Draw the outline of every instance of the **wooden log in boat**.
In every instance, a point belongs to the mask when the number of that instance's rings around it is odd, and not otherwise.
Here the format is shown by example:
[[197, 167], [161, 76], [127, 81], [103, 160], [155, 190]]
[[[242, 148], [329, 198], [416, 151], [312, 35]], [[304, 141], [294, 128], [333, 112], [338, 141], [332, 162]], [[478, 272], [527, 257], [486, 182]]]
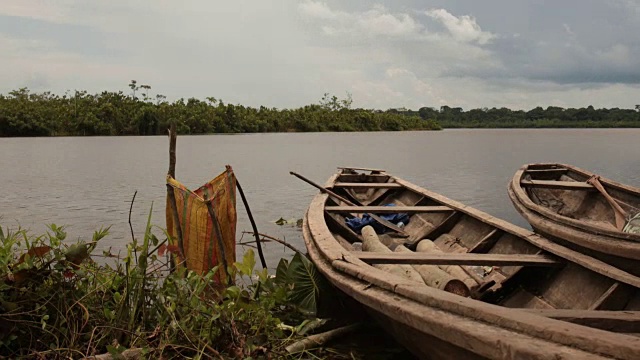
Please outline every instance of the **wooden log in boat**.
[[[466, 284], [469, 289], [474, 288], [479, 285], [461, 266], [457, 265], [440, 265], [441, 268], [454, 277], [462, 281]], [[419, 253], [433, 253], [440, 254], [444, 253], [441, 249], [437, 247], [434, 242], [428, 239], [423, 239], [417, 244], [416, 251]]]
[[567, 164], [527, 164], [518, 170], [509, 184], [508, 189], [509, 196], [515, 208], [527, 221], [535, 231], [552, 240], [600, 259], [627, 271], [640, 275], [638, 264], [640, 257], [640, 233], [625, 232], [623, 228], [618, 227], [615, 208], [619, 207], [629, 217], [640, 213], [640, 188], [633, 187], [600, 177], [599, 180], [605, 192], [611, 199], [612, 203], [595, 187], [586, 181], [596, 174]]
[[[435, 288], [466, 297], [470, 295], [470, 291], [466, 284], [460, 280], [455, 278], [440, 268], [436, 265], [427, 265], [413, 264], [412, 266], [419, 274], [427, 285]], [[395, 250], [396, 253], [406, 253], [408, 252], [413, 254], [413, 252], [404, 246], [398, 246]]]
[[[423, 238], [433, 239], [454, 264], [466, 253], [472, 252], [476, 261], [484, 256], [487, 262], [510, 260], [505, 265], [479, 266], [485, 272], [477, 275], [482, 284], [476, 298], [462, 297], [386, 271], [360, 258], [368, 255], [366, 251], [357, 252], [343, 246], [338, 238], [349, 238], [342, 233], [349, 227], [327, 226], [327, 218], [344, 222], [349, 215], [342, 212], [328, 212], [326, 208], [340, 205], [327, 195], [320, 193], [314, 197], [304, 217], [303, 235], [311, 260], [333, 285], [355, 300], [394, 337], [420, 358], [439, 359], [578, 359], [640, 359], [640, 340], [635, 331], [640, 309], [640, 278], [594, 258], [556, 243], [534, 233], [415, 185], [385, 172], [389, 177], [387, 181], [402, 185], [372, 201], [361, 201], [369, 206], [382, 206], [392, 203], [398, 206], [446, 206], [454, 212], [407, 212], [411, 216], [403, 229], [410, 237], [403, 240], [410, 245]], [[347, 182], [340, 177], [347, 173], [353, 180], [354, 170], [342, 170], [330, 178], [325, 186], [332, 189], [334, 183]], [[527, 255], [527, 259], [544, 259], [544, 263], [513, 260], [519, 255]], [[405, 253], [394, 253], [389, 249], [377, 256], [402, 257]], [[333, 188], [346, 196], [353, 189]], [[445, 246], [444, 241], [455, 241], [455, 246]], [[358, 182], [368, 182], [366, 177], [358, 176]], [[493, 286], [484, 286], [488, 280]], [[380, 182], [377, 176], [372, 182]]]
[[[362, 250], [381, 253], [391, 253], [392, 251], [380, 241], [374, 229], [370, 226], [365, 226], [362, 230], [362, 235], [363, 239], [362, 244]], [[412, 281], [419, 283], [422, 283], [423, 281], [419, 273], [409, 265], [387, 264], [381, 264], [379, 265], [375, 265], [375, 267], [400, 276]]]

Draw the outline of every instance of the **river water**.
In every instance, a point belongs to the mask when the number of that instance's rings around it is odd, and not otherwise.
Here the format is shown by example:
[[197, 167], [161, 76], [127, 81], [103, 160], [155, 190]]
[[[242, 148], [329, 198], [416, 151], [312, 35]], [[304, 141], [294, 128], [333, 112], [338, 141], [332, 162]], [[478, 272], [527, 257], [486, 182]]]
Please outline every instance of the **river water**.
[[[304, 246], [299, 229], [294, 226], [278, 226], [273, 222], [279, 218], [300, 219], [317, 190], [288, 173], [295, 171], [321, 184], [340, 166], [353, 166], [382, 168], [409, 181], [524, 227], [530, 228], [518, 215], [508, 199], [506, 188], [515, 171], [527, 162], [559, 162], [572, 164], [624, 183], [640, 187], [640, 129], [469, 129], [431, 132], [309, 133], [185, 136], [178, 137], [176, 178], [190, 188], [195, 189], [224, 170], [225, 163], [232, 165], [244, 190], [260, 231], [286, 240], [299, 248]], [[110, 235], [102, 241], [101, 248], [122, 249], [131, 238], [128, 222], [130, 201], [136, 190], [137, 194], [132, 213], [132, 224], [137, 237], [142, 235], [147, 217], [153, 203], [153, 224], [164, 227], [165, 178], [168, 166], [168, 136], [146, 137], [0, 138], [0, 226], [14, 228], [20, 225], [36, 233], [47, 230], [45, 224], [67, 225], [69, 239], [88, 238], [98, 227], [112, 225]], [[292, 256], [281, 245], [269, 244], [266, 249], [267, 263], [274, 268], [279, 258]], [[238, 238], [251, 228], [242, 203], [238, 201]]]

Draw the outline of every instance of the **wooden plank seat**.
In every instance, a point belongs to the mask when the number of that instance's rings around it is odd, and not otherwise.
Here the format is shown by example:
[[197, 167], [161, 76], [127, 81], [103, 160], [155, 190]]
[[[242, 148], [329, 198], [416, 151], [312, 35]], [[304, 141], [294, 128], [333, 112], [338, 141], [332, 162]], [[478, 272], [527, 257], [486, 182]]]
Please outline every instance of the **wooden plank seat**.
[[338, 169], [343, 170], [355, 170], [366, 171], [379, 172], [383, 172], [386, 170], [382, 169], [378, 169], [361, 167], [337, 167]]
[[333, 188], [340, 188], [363, 189], [385, 189], [398, 188], [402, 188], [402, 185], [395, 183], [354, 183], [338, 182], [332, 185]]
[[576, 190], [596, 190], [593, 186], [585, 182], [569, 181], [540, 180], [522, 180], [520, 184], [524, 187], [534, 187], [555, 189]]
[[560, 266], [562, 262], [545, 255], [498, 254], [445, 253], [407, 253], [403, 252], [395, 253], [351, 252], [352, 255], [369, 264], [408, 264], [450, 265], [511, 266]]
[[549, 169], [527, 169], [526, 172], [532, 174], [547, 174], [551, 173], [556, 174], [564, 174], [568, 172], [568, 169], [564, 168], [551, 168]]
[[348, 213], [376, 213], [380, 214], [397, 213], [424, 213], [443, 212], [452, 211], [454, 210], [446, 206], [326, 206], [325, 210], [329, 212]]

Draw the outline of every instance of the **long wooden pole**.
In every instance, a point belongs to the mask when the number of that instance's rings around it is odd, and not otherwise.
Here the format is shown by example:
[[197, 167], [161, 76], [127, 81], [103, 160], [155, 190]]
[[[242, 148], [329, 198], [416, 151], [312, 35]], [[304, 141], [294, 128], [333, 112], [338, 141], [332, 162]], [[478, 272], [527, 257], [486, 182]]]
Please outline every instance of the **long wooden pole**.
[[[343, 197], [337, 194], [332, 191], [325, 188], [306, 178], [305, 177], [294, 172], [290, 172], [290, 174], [295, 176], [317, 188], [322, 192], [327, 194], [343, 202], [350, 206], [356, 206], [354, 203]], [[369, 216], [377, 221], [382, 225], [390, 229], [395, 231], [403, 236], [408, 237], [408, 235], [401, 229], [392, 223], [384, 219], [373, 213], [369, 213]]]
[[[184, 265], [187, 266], [184, 250], [181, 226], [178, 215], [176, 199], [173, 187], [167, 183], [167, 194], [172, 212], [175, 229], [179, 247], [181, 260], [184, 261]], [[168, 175], [175, 180], [176, 152], [177, 132], [175, 122], [172, 121], [169, 132], [170, 137], [169, 160], [169, 168]]]
[[168, 174], [173, 178], [175, 178], [176, 154], [176, 150], [177, 134], [175, 122], [172, 122], [170, 126], [169, 133], [170, 138], [169, 159], [169, 167]]
[[263, 269], [267, 268], [266, 260], [265, 260], [258, 230], [250, 209], [249, 205], [244, 193], [240, 184], [236, 177], [236, 186], [240, 194], [251, 224], [256, 241], [258, 253]]

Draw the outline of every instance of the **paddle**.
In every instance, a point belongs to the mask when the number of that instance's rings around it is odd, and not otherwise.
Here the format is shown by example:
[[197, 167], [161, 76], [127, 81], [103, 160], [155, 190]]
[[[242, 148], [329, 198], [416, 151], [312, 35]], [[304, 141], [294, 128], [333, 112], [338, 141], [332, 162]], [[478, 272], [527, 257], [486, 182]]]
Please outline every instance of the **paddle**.
[[627, 215], [626, 211], [609, 195], [600, 182], [598, 175], [592, 175], [586, 182], [594, 187], [602, 194], [612, 207], [614, 211], [616, 226], [618, 230], [622, 231], [626, 223], [626, 219]]
[[[356, 206], [354, 203], [343, 197], [317, 184], [301, 175], [294, 172], [290, 172], [290, 174], [295, 176], [306, 182], [311, 185], [317, 188], [322, 192], [327, 194], [345, 203], [350, 206]], [[369, 216], [377, 221], [382, 225], [398, 233], [404, 237], [410, 236], [401, 229], [392, 223], [382, 218], [377, 215], [369, 213]]]

